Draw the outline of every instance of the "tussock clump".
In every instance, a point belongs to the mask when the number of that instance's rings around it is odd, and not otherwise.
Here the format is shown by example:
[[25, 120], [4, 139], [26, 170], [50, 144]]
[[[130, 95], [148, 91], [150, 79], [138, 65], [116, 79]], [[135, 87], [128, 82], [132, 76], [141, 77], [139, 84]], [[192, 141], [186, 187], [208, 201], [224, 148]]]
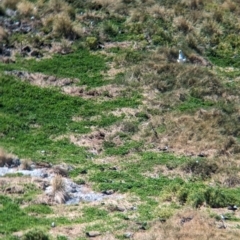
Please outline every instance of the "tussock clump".
[[20, 1], [17, 5], [17, 10], [19, 11], [20, 15], [24, 16], [28, 16], [35, 15], [37, 11], [37, 10], [33, 3], [30, 2], [26, 0], [22, 0], [24, 1]]
[[224, 181], [223, 184], [224, 185], [229, 188], [233, 188], [239, 186], [240, 186], [240, 178], [236, 173], [234, 174], [229, 175]]
[[208, 19], [203, 22], [201, 30], [204, 35], [208, 35], [213, 37], [214, 36], [216, 35], [219, 36], [223, 34], [222, 26], [217, 22], [216, 21], [211, 19]]
[[55, 16], [53, 22], [53, 32], [56, 36], [61, 37], [61, 36], [65, 37], [69, 39], [73, 39], [76, 38], [76, 32], [74, 32], [73, 23], [69, 16], [64, 12], [62, 12]]
[[65, 180], [61, 175], [57, 175], [52, 179], [51, 183], [50, 190], [48, 194], [48, 195], [52, 197], [52, 199], [57, 203], [61, 203], [59, 204], [65, 203], [69, 196], [66, 190]]
[[10, 166], [14, 163], [14, 160], [18, 158], [12, 154], [9, 154], [5, 152], [1, 147], [0, 149], [0, 167], [4, 167], [5, 165]]
[[192, 24], [190, 24], [192, 23], [183, 17], [181, 16], [179, 17], [178, 17], [174, 19], [174, 23], [175, 25], [178, 29], [179, 30], [185, 33], [186, 33], [190, 32], [193, 28]]
[[48, 240], [50, 239], [48, 235], [42, 230], [38, 229], [33, 229], [29, 231], [23, 235], [22, 239], [25, 240]]
[[166, 20], [173, 15], [173, 11], [169, 9], [167, 9], [163, 6], [158, 6], [160, 5], [156, 4], [148, 8], [147, 9], [148, 13], [156, 19], [159, 19]]
[[31, 170], [31, 163], [33, 163], [29, 160], [25, 159], [26, 160], [21, 161], [20, 169], [23, 170]]
[[19, 1], [20, 0], [3, 0], [3, 6], [7, 8], [9, 8], [15, 10]]
[[216, 163], [207, 161], [205, 160], [195, 160], [195, 159], [187, 162], [182, 166], [182, 170], [186, 172], [186, 173], [190, 173], [196, 176], [198, 176], [204, 179], [210, 177], [211, 177], [212, 174], [216, 173], [218, 169], [218, 165]]
[[4, 28], [1, 26], [0, 27], [0, 42], [6, 42], [8, 39], [8, 35]]
[[66, 2], [63, 0], [50, 0], [48, 4], [48, 8], [51, 12], [52, 11], [59, 13], [63, 11], [65, 11], [69, 9], [70, 7], [67, 2]]
[[189, 7], [194, 10], [201, 10], [203, 8], [204, 4], [204, 0], [182, 0], [182, 2], [185, 6]]
[[216, 224], [215, 220], [211, 218], [206, 214], [202, 213], [197, 210], [185, 209], [172, 217], [164, 223], [155, 223], [148, 231], [140, 232], [136, 232], [133, 237], [134, 240], [160, 240], [164, 239], [173, 240], [203, 240], [214, 239], [214, 240], [221, 239], [228, 240], [235, 239], [239, 239], [240, 235], [238, 230], [234, 230], [231, 228], [224, 229], [224, 231], [216, 229], [223, 224], [220, 222]]
[[223, 9], [228, 10], [230, 10], [232, 12], [236, 11], [237, 7], [236, 3], [235, 2], [231, 0], [226, 0], [228, 1], [224, 1], [224, 3], [222, 5]]

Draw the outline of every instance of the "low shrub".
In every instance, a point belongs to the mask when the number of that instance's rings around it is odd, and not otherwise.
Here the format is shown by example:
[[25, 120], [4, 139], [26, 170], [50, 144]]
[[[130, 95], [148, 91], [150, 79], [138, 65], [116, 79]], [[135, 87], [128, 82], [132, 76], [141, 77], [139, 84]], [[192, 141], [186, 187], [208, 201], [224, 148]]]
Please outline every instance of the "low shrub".
[[218, 169], [218, 165], [216, 163], [208, 162], [205, 160], [195, 160], [195, 159], [187, 162], [182, 166], [182, 170], [188, 173], [192, 173], [194, 175], [199, 177], [203, 179], [209, 178], [212, 174], [216, 173]]
[[48, 235], [42, 230], [38, 229], [34, 229], [32, 230], [31, 230], [24, 234], [23, 238], [21, 239], [26, 240], [48, 240], [50, 239]]
[[232, 204], [236, 204], [237, 201], [235, 196], [234, 193], [229, 192], [228, 193], [226, 189], [218, 187], [210, 187], [206, 186], [203, 184], [198, 183], [194, 182], [196, 183], [187, 183], [182, 186], [178, 191], [177, 195], [180, 202], [180, 203], [185, 204], [189, 204], [193, 206], [194, 207], [199, 207], [204, 204], [204, 203], [213, 208], [227, 207], [228, 205]]
[[87, 37], [86, 40], [86, 45], [89, 49], [94, 50], [97, 48], [98, 42], [96, 37]]

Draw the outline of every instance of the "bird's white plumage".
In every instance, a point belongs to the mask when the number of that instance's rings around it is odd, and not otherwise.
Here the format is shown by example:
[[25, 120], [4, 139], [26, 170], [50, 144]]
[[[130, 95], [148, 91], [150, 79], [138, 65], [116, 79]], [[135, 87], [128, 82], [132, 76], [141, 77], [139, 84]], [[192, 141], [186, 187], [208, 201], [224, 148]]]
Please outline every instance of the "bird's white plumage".
[[186, 62], [186, 58], [183, 53], [182, 50], [179, 50], [179, 55], [177, 61], [178, 63], [182, 63]]

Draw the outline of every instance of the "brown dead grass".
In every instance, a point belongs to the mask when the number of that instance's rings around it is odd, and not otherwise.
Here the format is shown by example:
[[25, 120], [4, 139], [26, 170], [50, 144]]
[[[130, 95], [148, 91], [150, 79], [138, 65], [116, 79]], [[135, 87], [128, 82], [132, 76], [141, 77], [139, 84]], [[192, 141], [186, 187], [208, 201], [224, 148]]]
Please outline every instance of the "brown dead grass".
[[12, 154], [5, 152], [5, 150], [1, 148], [0, 149], [0, 167], [4, 167], [5, 164], [10, 165], [11, 165], [11, 164], [13, 160], [14, 158], [15, 160], [16, 156]]
[[14, 9], [15, 10], [17, 5], [19, 1], [20, 0], [3, 0], [2, 2], [4, 7], [11, 8], [9, 9]]
[[[195, 115], [176, 115], [172, 113], [167, 113], [163, 116], [156, 116], [152, 117], [149, 124], [155, 129], [158, 129], [159, 126], [164, 126], [166, 130], [162, 133], [158, 133], [158, 139], [155, 139], [155, 144], [159, 145], [164, 144], [170, 146], [172, 150], [176, 153], [180, 153], [186, 155], [192, 154], [197, 155], [201, 152], [205, 152], [210, 158], [216, 155], [225, 141], [225, 137], [219, 134], [219, 129], [215, 127], [221, 116], [220, 113], [218, 117], [218, 111], [214, 109], [208, 111], [206, 110], [200, 110], [195, 113]], [[148, 131], [151, 131], [150, 127]]]
[[1, 26], [0, 27], [0, 41], [3, 42], [1, 41], [6, 41], [8, 37], [8, 35], [4, 28]]
[[32, 181], [31, 177], [27, 176], [17, 177], [10, 177], [4, 176], [6, 177], [2, 177], [0, 181], [0, 193], [5, 194], [20, 194], [24, 192], [24, 185], [32, 183]]
[[[222, 223], [220, 222], [215, 222], [215, 220], [208, 217], [208, 215], [199, 211], [195, 210], [185, 210], [170, 218], [166, 223], [156, 223], [152, 226], [150, 230], [143, 232], [136, 232], [133, 237], [133, 239], [138, 240], [162, 240], [166, 239], [171, 240], [200, 240], [215, 239], [222, 240], [229, 239], [227, 240], [238, 239], [240, 236], [240, 231], [227, 228], [228, 229], [219, 229]], [[188, 220], [181, 224], [181, 222], [184, 218]]]
[[24, 0], [20, 1], [17, 5], [17, 9], [21, 15], [25, 16], [29, 16], [34, 15], [37, 13], [37, 9], [34, 5], [34, 4], [26, 0]]
[[65, 203], [65, 202], [68, 198], [69, 197], [67, 191], [66, 193], [65, 180], [61, 175], [57, 175], [52, 179], [51, 184], [51, 190], [49, 194], [48, 195], [57, 203]]
[[68, 37], [73, 35], [73, 23], [68, 14], [62, 12], [55, 16], [55, 17], [53, 21], [53, 31], [56, 36], [61, 36]]
[[71, 142], [76, 145], [79, 146], [88, 148], [90, 152], [91, 152], [94, 154], [98, 154], [102, 149], [102, 144], [105, 139], [105, 133], [102, 131], [97, 131], [89, 134], [83, 135], [71, 135], [69, 136], [70, 142]]

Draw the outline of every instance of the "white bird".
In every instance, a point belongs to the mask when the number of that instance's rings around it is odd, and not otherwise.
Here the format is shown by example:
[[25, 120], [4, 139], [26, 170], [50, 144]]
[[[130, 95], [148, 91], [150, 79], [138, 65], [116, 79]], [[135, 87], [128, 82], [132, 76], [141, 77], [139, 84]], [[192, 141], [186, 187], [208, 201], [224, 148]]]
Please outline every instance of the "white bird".
[[179, 55], [177, 61], [178, 63], [182, 63], [186, 62], [186, 58], [183, 53], [182, 50], [179, 50]]

